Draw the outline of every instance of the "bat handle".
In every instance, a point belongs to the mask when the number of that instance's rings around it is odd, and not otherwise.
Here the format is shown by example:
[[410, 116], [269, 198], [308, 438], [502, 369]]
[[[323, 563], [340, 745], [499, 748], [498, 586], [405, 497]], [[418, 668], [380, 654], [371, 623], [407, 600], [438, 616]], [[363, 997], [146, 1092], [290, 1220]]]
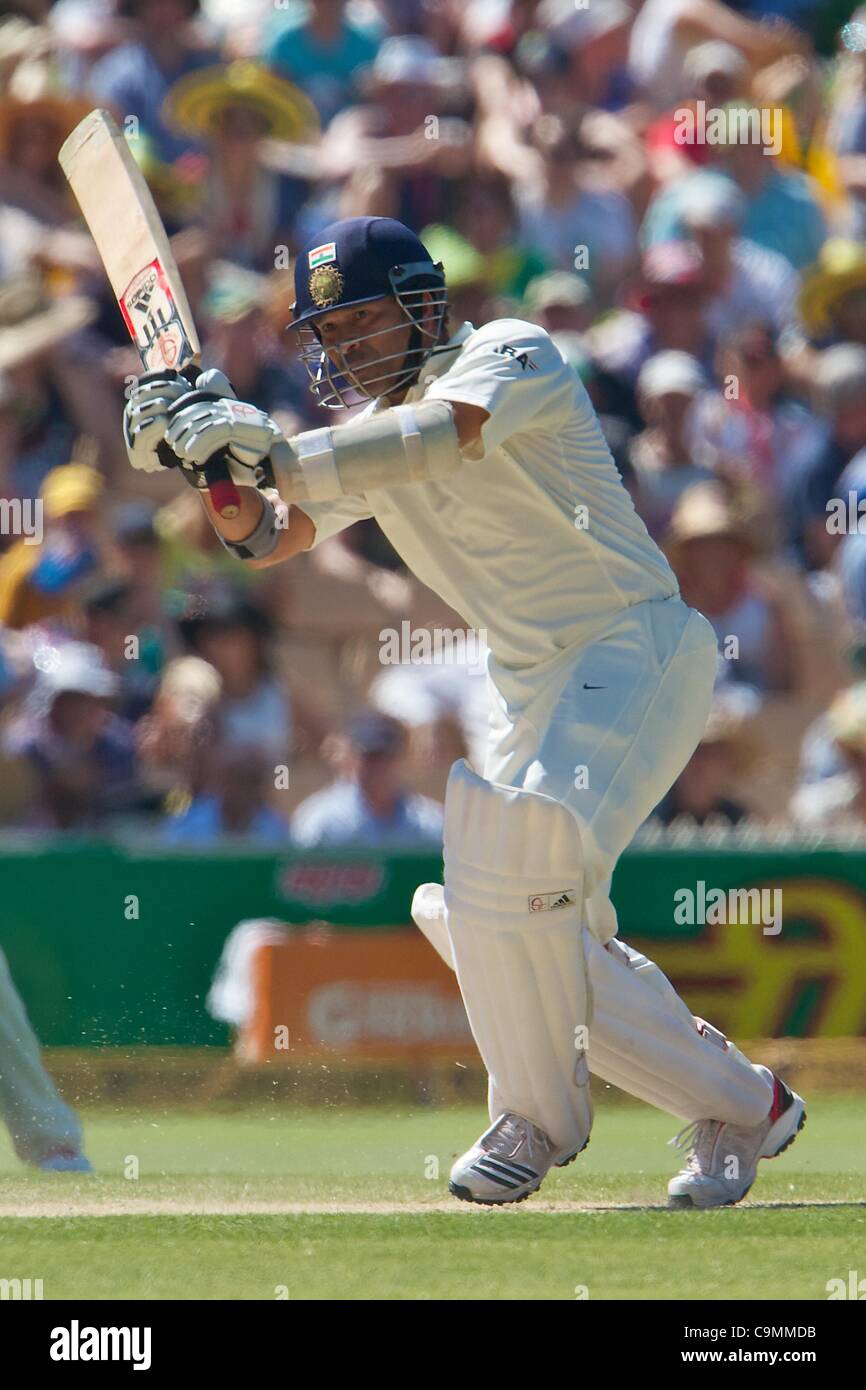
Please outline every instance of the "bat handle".
[[216, 456], [208, 462], [204, 472], [213, 505], [221, 518], [228, 520], [238, 516], [240, 509], [240, 495], [231, 477], [228, 465], [224, 454]]

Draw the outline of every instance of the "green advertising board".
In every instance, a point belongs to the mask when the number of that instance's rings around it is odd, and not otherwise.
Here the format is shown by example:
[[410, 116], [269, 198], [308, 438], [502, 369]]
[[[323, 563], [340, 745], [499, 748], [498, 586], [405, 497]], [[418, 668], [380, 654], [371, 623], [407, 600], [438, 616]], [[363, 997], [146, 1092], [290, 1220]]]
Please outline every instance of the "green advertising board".
[[[227, 1030], [209, 1017], [204, 1003], [225, 938], [240, 920], [271, 916], [298, 926], [325, 921], [340, 931], [405, 927], [413, 891], [420, 882], [442, 879], [439, 857], [293, 856], [223, 847], [204, 853], [166, 851], [165, 847], [20, 836], [0, 844], [0, 942], [42, 1042], [59, 1046], [218, 1045], [228, 1042]], [[619, 863], [613, 889], [623, 939], [647, 953], [670, 975], [694, 1011], [737, 1037], [866, 1034], [866, 852], [841, 848], [756, 847], [751, 849], [691, 847], [630, 850]], [[712, 899], [761, 888], [769, 911], [779, 892], [779, 929], [771, 916], [726, 921]]]

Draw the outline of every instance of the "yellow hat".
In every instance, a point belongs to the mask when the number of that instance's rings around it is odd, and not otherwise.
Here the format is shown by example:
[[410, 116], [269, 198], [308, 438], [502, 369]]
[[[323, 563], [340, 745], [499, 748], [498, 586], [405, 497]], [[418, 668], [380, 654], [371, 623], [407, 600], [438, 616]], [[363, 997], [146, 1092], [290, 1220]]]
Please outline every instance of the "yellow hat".
[[822, 337], [832, 329], [832, 310], [837, 303], [848, 291], [866, 286], [866, 248], [859, 242], [842, 238], [830, 238], [822, 245], [818, 261], [806, 272], [799, 298], [800, 314], [807, 329], [812, 337]]
[[73, 512], [91, 509], [104, 490], [104, 479], [97, 469], [86, 463], [72, 462], [53, 469], [45, 477], [41, 490], [45, 513], [48, 518], [58, 518]]
[[187, 75], [172, 86], [166, 97], [163, 109], [164, 118], [179, 132], [197, 138], [213, 136], [225, 111], [238, 105], [253, 108], [266, 120], [269, 137], [285, 140], [296, 140], [318, 131], [319, 121], [315, 107], [298, 87], [277, 76], [264, 65], [251, 60], [239, 60], [230, 64], [204, 68]]

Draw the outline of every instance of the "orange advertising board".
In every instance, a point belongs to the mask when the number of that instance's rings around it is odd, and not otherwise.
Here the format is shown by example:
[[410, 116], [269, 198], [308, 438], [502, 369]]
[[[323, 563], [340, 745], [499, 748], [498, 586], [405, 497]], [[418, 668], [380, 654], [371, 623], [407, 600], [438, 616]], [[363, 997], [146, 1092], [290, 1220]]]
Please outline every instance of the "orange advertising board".
[[325, 1052], [339, 1057], [380, 1059], [442, 1056], [478, 1060], [455, 975], [413, 927], [406, 930], [335, 934], [321, 941], [302, 936], [288, 937], [284, 943], [259, 947], [251, 963], [255, 1009], [250, 1023], [240, 1039], [244, 1056], [253, 1061], [291, 1061], [303, 1056]]

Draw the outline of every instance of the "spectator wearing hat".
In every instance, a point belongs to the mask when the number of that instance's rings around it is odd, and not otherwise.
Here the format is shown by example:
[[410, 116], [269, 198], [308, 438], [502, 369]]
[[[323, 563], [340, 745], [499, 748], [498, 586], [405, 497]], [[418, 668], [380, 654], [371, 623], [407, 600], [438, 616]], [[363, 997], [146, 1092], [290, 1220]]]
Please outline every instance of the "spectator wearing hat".
[[674, 108], [652, 122], [645, 134], [649, 165], [654, 181], [661, 186], [709, 164], [712, 158], [712, 150], [708, 144], [695, 141], [682, 142], [678, 136], [687, 114], [696, 115], [701, 101], [708, 108], [718, 109], [743, 93], [749, 78], [749, 64], [742, 50], [731, 43], [720, 40], [711, 40], [696, 45], [687, 52], [683, 66], [683, 93], [689, 92], [688, 100], [679, 100]]
[[643, 518], [652, 536], [660, 537], [667, 529], [675, 505], [687, 488], [713, 477], [709, 469], [695, 462], [690, 440], [689, 417], [707, 384], [699, 362], [687, 352], [668, 350], [650, 357], [641, 368], [637, 383], [637, 400], [647, 428], [632, 441], [629, 456], [638, 484]]
[[345, 732], [330, 741], [330, 757], [338, 775], [334, 783], [303, 801], [291, 818], [292, 843], [299, 849], [326, 848], [357, 848], [389, 850], [439, 850], [442, 838], [443, 809], [439, 803], [408, 791], [404, 778], [405, 730], [397, 721], [381, 713], [365, 711], [350, 721]]
[[171, 163], [197, 148], [187, 133], [178, 133], [167, 124], [164, 117], [164, 102], [170, 87], [186, 75], [220, 61], [218, 53], [201, 43], [191, 22], [199, 10], [198, 0], [123, 0], [122, 11], [131, 22], [131, 40], [115, 48], [93, 66], [88, 79], [88, 90], [100, 103], [110, 106], [120, 122], [133, 115], [140, 123], [140, 133], [151, 139], [160, 160]]
[[359, 78], [360, 100], [339, 114], [330, 124], [319, 147], [313, 151], [315, 177], [329, 185], [314, 191], [296, 230], [301, 241], [314, 234], [317, 228], [343, 215], [395, 216], [415, 230], [437, 221], [453, 222], [460, 205], [454, 182], [469, 172], [472, 144], [470, 128], [464, 119], [450, 113], [461, 91], [453, 70], [427, 39], [417, 35], [396, 35], [384, 41], [371, 67]]
[[635, 12], [622, 0], [593, 0], [593, 4], [576, 7], [572, 0], [543, 0], [536, 12], [536, 21], [567, 54], [574, 87], [588, 105], [607, 111], [619, 111], [628, 105], [633, 96], [633, 84], [628, 65], [629, 40]]
[[778, 333], [794, 322], [798, 290], [797, 275], [783, 256], [752, 241], [743, 223], [747, 204], [735, 182], [714, 172], [692, 174], [672, 187], [677, 199], [677, 220], [674, 228], [668, 227], [667, 218], [657, 215], [668, 193], [662, 192], [648, 210], [645, 233], [650, 242], [672, 230], [697, 244], [703, 258], [705, 274], [715, 292], [706, 312], [710, 329], [717, 336], [740, 324], [744, 317], [758, 317], [771, 324]]
[[175, 658], [164, 667], [150, 711], [141, 718], [135, 729], [137, 752], [143, 779], [157, 806], [168, 816], [180, 816], [206, 788], [213, 752], [219, 743], [219, 705], [223, 683], [214, 668], [198, 657], [189, 655]]
[[795, 648], [781, 586], [757, 568], [755, 539], [747, 516], [738, 512], [727, 491], [717, 482], [703, 482], [685, 490], [675, 506], [665, 541], [665, 551], [677, 576], [684, 601], [702, 611], [715, 630], [720, 648], [719, 683], [747, 684], [759, 693], [786, 693], [796, 689]]
[[560, 333], [584, 334], [589, 327], [594, 313], [591, 290], [585, 279], [568, 271], [554, 271], [533, 278], [527, 286], [524, 294], [523, 309], [529, 320], [537, 323], [552, 335]]
[[739, 48], [755, 68], [766, 65], [787, 53], [800, 52], [808, 47], [808, 40], [789, 24], [776, 21], [773, 25], [753, 21], [735, 13], [722, 0], [645, 0], [631, 30], [629, 54], [630, 72], [642, 98], [660, 112], [667, 110], [689, 89], [684, 67], [692, 46], [712, 41], [723, 41]]
[[66, 137], [91, 108], [92, 102], [60, 89], [45, 60], [32, 60], [18, 64], [0, 99], [0, 194], [3, 200], [23, 209], [41, 222], [56, 226], [70, 221], [73, 211], [68, 189], [57, 159], [59, 149]]
[[[866, 346], [866, 250], [860, 242], [834, 236], [824, 243], [818, 259], [804, 274], [799, 296], [799, 314], [806, 333], [814, 346], [821, 348], [840, 342], [850, 342]], [[810, 354], [809, 364], [815, 361]]]
[[6, 751], [28, 762], [38, 774], [38, 791], [30, 816], [35, 824], [62, 829], [95, 828], [109, 823], [116, 814], [139, 812], [143, 805], [143, 792], [138, 773], [132, 727], [111, 710], [110, 703], [118, 692], [118, 679], [105, 663], [99, 649], [88, 643], [72, 641], [38, 648], [34, 657], [39, 675], [24, 712], [6, 734]]
[[74, 626], [80, 612], [80, 586], [97, 568], [98, 505], [104, 486], [102, 476], [86, 462], [73, 462], [51, 471], [45, 479], [40, 495], [44, 533], [41, 545], [33, 544], [31, 538], [21, 536], [0, 560], [0, 622], [14, 630], [51, 618]]
[[253, 268], [273, 270], [275, 245], [291, 243], [291, 221], [300, 201], [297, 188], [263, 163], [262, 152], [266, 139], [296, 140], [312, 136], [319, 126], [315, 109], [301, 90], [254, 61], [239, 60], [229, 65], [201, 68], [184, 76], [169, 89], [162, 109], [166, 124], [206, 147], [208, 159], [203, 204], [198, 217], [215, 252]]

